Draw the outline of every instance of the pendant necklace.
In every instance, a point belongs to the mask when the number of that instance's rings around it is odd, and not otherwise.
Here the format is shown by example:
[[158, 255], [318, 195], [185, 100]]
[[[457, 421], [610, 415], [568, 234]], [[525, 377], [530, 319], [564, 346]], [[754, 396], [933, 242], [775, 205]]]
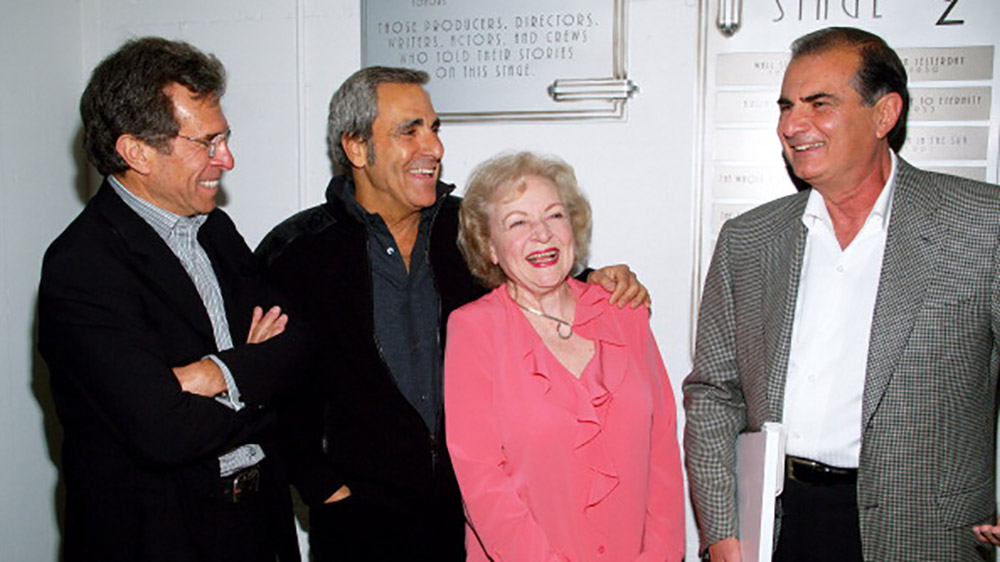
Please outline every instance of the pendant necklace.
[[556, 333], [559, 338], [567, 341], [573, 334], [572, 324], [562, 319], [545, 313], [541, 311], [522, 304], [514, 297], [513, 300], [520, 308], [537, 316], [551, 320], [557, 323], [556, 329]]

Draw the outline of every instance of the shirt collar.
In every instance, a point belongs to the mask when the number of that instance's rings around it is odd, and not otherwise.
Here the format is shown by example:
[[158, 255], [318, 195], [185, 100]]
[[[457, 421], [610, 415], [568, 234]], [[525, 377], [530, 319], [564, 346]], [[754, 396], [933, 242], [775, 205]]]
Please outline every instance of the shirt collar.
[[201, 226], [207, 219], [207, 214], [200, 214], [189, 217], [182, 216], [161, 208], [138, 196], [123, 186], [116, 177], [110, 175], [106, 178], [114, 190], [125, 203], [129, 207], [154, 229], [163, 240], [167, 240], [176, 229], [189, 228], [196, 234]]
[[[890, 150], [891, 164], [890, 176], [866, 219], [866, 224], [877, 221], [877, 223], [883, 230], [887, 229], [891, 212], [891, 202], [898, 165], [896, 153]], [[816, 189], [811, 189], [809, 197], [802, 218], [803, 223], [809, 228], [819, 222], [825, 224], [832, 230], [832, 222], [823, 197]]]
[[[379, 214], [369, 212], [358, 203], [355, 197], [355, 182], [349, 177], [344, 177], [345, 181], [331, 183], [328, 189], [327, 196], [340, 200], [349, 216], [361, 223], [371, 227], [384, 223]], [[421, 220], [426, 220], [436, 215], [446, 196], [453, 190], [455, 186], [438, 181], [436, 187], [436, 199], [434, 204], [421, 210]]]

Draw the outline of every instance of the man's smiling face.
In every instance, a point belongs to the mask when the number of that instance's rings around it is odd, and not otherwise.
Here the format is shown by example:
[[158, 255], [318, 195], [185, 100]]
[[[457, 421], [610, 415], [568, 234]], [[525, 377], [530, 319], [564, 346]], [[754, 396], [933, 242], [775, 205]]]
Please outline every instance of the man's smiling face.
[[880, 150], [879, 114], [876, 104], [868, 106], [852, 84], [861, 58], [852, 48], [835, 48], [821, 53], [794, 58], [788, 65], [782, 85], [779, 103], [780, 115], [777, 130], [786, 158], [797, 176], [821, 190], [835, 189], [839, 182], [851, 177], [864, 176], [867, 168], [871, 166]]
[[440, 173], [440, 166], [444, 148], [438, 136], [440, 121], [425, 90], [420, 85], [387, 83], [377, 87], [377, 114], [372, 127], [372, 136], [366, 151], [364, 167], [354, 173], [359, 189], [370, 190], [371, 199], [378, 201], [377, 208], [368, 211], [404, 215], [430, 206], [436, 201], [436, 183]]

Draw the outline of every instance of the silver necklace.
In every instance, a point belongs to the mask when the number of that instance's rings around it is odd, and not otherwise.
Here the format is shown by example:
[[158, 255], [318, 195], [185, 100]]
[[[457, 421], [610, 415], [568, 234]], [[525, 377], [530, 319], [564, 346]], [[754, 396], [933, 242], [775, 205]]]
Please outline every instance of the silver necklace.
[[[556, 333], [558, 337], [564, 340], [568, 340], [573, 334], [572, 324], [562, 319], [545, 313], [539, 310], [529, 307], [518, 302], [515, 297], [514, 301], [520, 308], [537, 316], [551, 320], [557, 323], [556, 329]], [[565, 326], [565, 334], [563, 329]]]

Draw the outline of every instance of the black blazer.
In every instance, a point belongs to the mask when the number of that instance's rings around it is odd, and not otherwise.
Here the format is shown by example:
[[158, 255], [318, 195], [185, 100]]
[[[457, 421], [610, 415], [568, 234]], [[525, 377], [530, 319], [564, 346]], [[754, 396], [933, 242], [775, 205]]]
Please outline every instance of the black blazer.
[[[285, 559], [299, 559], [286, 489], [277, 478], [249, 503], [227, 505], [221, 501], [217, 455], [243, 443], [260, 443], [272, 461], [265, 461], [268, 476], [276, 476], [271, 445], [272, 404], [295, 384], [307, 343], [293, 314], [287, 332], [262, 344], [218, 352], [207, 313], [183, 266], [152, 228], [134, 213], [106, 182], [81, 213], [51, 245], [44, 258], [39, 297], [39, 349], [48, 364], [57, 412], [64, 428], [63, 467], [67, 493], [67, 513], [64, 551], [66, 560], [241, 560], [268, 558], [251, 526], [262, 517], [272, 517], [273, 535], [268, 539]], [[258, 273], [257, 263], [227, 214], [216, 209], [200, 229], [199, 240], [211, 260], [220, 285], [234, 343], [246, 340], [253, 305], [270, 306], [275, 300]], [[195, 361], [214, 352], [231, 368], [247, 407], [238, 413], [210, 399], [182, 392], [170, 368]]]

